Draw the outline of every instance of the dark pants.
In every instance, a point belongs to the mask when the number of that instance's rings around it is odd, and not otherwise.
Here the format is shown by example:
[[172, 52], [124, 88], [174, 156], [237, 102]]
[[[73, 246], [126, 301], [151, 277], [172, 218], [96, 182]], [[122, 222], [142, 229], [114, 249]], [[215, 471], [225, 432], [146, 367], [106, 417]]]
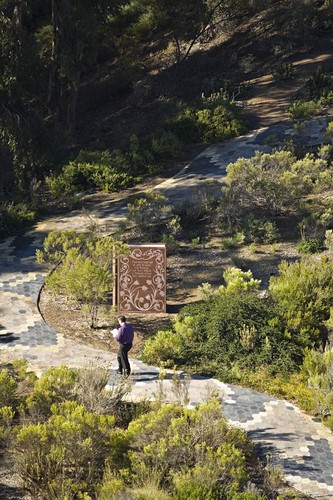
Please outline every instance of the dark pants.
[[130, 344], [121, 344], [120, 343], [117, 357], [119, 366], [118, 370], [124, 374], [129, 375], [131, 371], [130, 364], [128, 358], [128, 353], [132, 347], [132, 343], [128, 343]]

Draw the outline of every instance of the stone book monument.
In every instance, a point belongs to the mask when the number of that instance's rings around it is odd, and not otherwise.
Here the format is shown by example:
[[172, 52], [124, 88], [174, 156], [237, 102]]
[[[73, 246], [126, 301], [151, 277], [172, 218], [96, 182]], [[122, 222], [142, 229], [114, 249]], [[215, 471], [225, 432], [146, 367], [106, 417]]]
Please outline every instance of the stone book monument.
[[140, 245], [129, 245], [129, 254], [118, 257], [118, 312], [133, 312], [166, 313], [166, 248], [164, 244], [142, 244]]

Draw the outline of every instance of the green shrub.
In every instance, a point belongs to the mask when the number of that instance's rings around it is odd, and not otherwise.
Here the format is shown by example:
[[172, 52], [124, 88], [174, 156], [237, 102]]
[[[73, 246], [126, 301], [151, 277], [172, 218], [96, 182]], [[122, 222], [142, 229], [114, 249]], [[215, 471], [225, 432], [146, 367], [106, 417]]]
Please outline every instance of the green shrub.
[[0, 408], [3, 407], [10, 406], [14, 405], [17, 400], [16, 392], [18, 384], [13, 375], [6, 369], [2, 369], [0, 372]]
[[168, 222], [167, 221], [166, 227], [168, 231], [172, 236], [176, 236], [180, 233], [182, 229], [181, 224], [181, 220], [179, 215], [174, 215], [176, 216], [171, 217]]
[[272, 147], [276, 147], [279, 143], [280, 142], [279, 137], [276, 133], [272, 133], [265, 138], [264, 143], [265, 144]]
[[200, 285], [197, 288], [198, 291], [201, 299], [204, 300], [211, 300], [214, 296], [215, 292], [213, 289], [211, 284], [207, 282], [205, 282]]
[[76, 163], [72, 162], [64, 167], [60, 175], [53, 174], [49, 177], [46, 178], [46, 183], [49, 189], [51, 194], [56, 198], [63, 198], [72, 195], [76, 192], [85, 191], [88, 187], [88, 182], [84, 175], [80, 171], [79, 167]]
[[117, 168], [109, 165], [72, 162], [63, 168], [62, 173], [58, 176], [54, 174], [47, 179], [47, 184], [52, 195], [56, 198], [64, 198], [72, 196], [76, 193], [85, 192], [92, 189], [99, 189], [108, 192], [118, 191], [131, 186], [138, 182], [141, 178], [132, 175], [126, 172], [117, 171]]
[[229, 249], [234, 248], [236, 247], [236, 243], [233, 237], [226, 237], [222, 239], [221, 240], [221, 245], [222, 249]]
[[332, 431], [333, 431], [333, 416], [328, 416], [325, 421], [325, 425]]
[[[306, 82], [305, 89], [307, 99], [318, 99], [323, 100], [323, 104], [330, 105], [330, 99], [332, 95], [333, 87], [332, 69], [332, 65], [328, 65], [324, 66], [318, 66], [315, 72]], [[325, 101], [326, 98], [327, 104]]]
[[324, 247], [328, 249], [329, 251], [329, 252], [333, 253], [333, 231], [331, 228], [330, 230], [326, 230], [325, 233]]
[[87, 234], [77, 232], [72, 230], [67, 230], [63, 231], [51, 231], [44, 240], [43, 245], [43, 250], [36, 250], [36, 259], [38, 263], [47, 262], [58, 263], [63, 261], [69, 251], [74, 248], [82, 248], [88, 238]]
[[296, 247], [297, 251], [301, 254], [309, 254], [320, 253], [323, 249], [323, 244], [321, 239], [317, 238], [307, 238], [309, 239], [304, 239], [300, 242], [298, 243]]
[[328, 107], [333, 105], [333, 91], [323, 90], [325, 91], [322, 91], [321, 95], [318, 101], [321, 106], [324, 107]]
[[317, 114], [321, 111], [321, 107], [320, 103], [314, 101], [310, 101], [306, 102], [298, 100], [288, 107], [288, 112], [292, 120], [296, 122], [302, 122], [308, 120]]
[[142, 360], [152, 365], [162, 365], [166, 367], [172, 367], [177, 363], [177, 359], [179, 359], [181, 351], [181, 337], [171, 330], [166, 330], [164, 331], [159, 331], [151, 338], [147, 339], [144, 345], [141, 357]]
[[[262, 366], [266, 366], [271, 373], [287, 373], [296, 370], [302, 359], [302, 353], [295, 339], [287, 339], [284, 334], [284, 324], [279, 320], [273, 303], [267, 298], [259, 298], [254, 291], [243, 291], [240, 287], [236, 286], [229, 292], [214, 294], [207, 290], [207, 299], [200, 303], [185, 306], [178, 315], [173, 330], [178, 337], [181, 349], [175, 353], [173, 360], [191, 367], [197, 371], [214, 376], [223, 376], [225, 380], [232, 382], [239, 380], [239, 373], [243, 370], [255, 370]], [[159, 343], [162, 349], [163, 337]], [[254, 290], [258, 283], [254, 280]]]
[[327, 124], [327, 127], [325, 131], [325, 136], [331, 139], [332, 141], [333, 133], [333, 121], [332, 121]]
[[[2, 418], [2, 425], [5, 436], [9, 436], [10, 432], [9, 425], [11, 418], [11, 411], [16, 416], [24, 404], [24, 398], [33, 390], [33, 386], [37, 378], [35, 374], [27, 371], [27, 361], [23, 359], [18, 359], [9, 364], [5, 364], [6, 368], [0, 369], [0, 413], [2, 417], [0, 417], [0, 427]], [[7, 411], [5, 408], [11, 408]], [[2, 408], [4, 409], [2, 414]]]
[[172, 131], [184, 144], [198, 143], [200, 139], [200, 130], [195, 113], [194, 109], [189, 107], [185, 107], [175, 118], [167, 120], [165, 124], [166, 129]]
[[147, 10], [140, 15], [136, 23], [131, 27], [131, 31], [135, 37], [139, 38], [139, 40], [151, 35], [151, 33], [155, 28], [155, 21], [154, 17], [153, 12], [152, 10]]
[[109, 167], [100, 168], [98, 172], [95, 171], [91, 176], [94, 186], [103, 191], [107, 192], [111, 192], [120, 191], [132, 186], [140, 182], [142, 178], [138, 176], [134, 177], [133, 175], [127, 173], [121, 172], [116, 172], [110, 171]]
[[97, 487], [97, 491], [96, 498], [98, 500], [109, 500], [115, 497], [116, 495], [120, 495], [124, 492], [126, 487], [123, 480], [117, 477], [112, 470], [109, 465], [107, 465], [104, 472], [103, 479], [102, 483]]
[[307, 378], [308, 386], [313, 390], [316, 406], [316, 413], [325, 418], [333, 416], [333, 377], [332, 373], [333, 363], [333, 349], [327, 349], [323, 352], [308, 349], [306, 351], [302, 367], [302, 371]]
[[221, 239], [221, 246], [223, 249], [227, 249], [234, 248], [241, 245], [245, 242], [246, 236], [242, 230], [241, 232], [237, 232], [233, 235], [232, 236]]
[[0, 239], [14, 234], [17, 230], [32, 224], [36, 219], [36, 211], [32, 210], [27, 204], [21, 203], [16, 204], [12, 202], [0, 202]]
[[173, 497], [176, 500], [186, 500], [190, 498], [194, 500], [221, 498], [227, 491], [231, 499], [247, 476], [245, 469], [245, 459], [243, 454], [232, 445], [223, 445], [215, 452], [211, 451], [205, 459], [201, 460], [199, 464], [194, 466], [188, 472], [178, 472], [174, 476], [175, 491]]
[[197, 142], [210, 143], [217, 142], [239, 135], [244, 132], [246, 128], [244, 120], [241, 116], [239, 110], [232, 101], [227, 99], [224, 91], [213, 93], [207, 97], [203, 95], [191, 106], [184, 107], [174, 118], [167, 120], [165, 126], [167, 130], [171, 130], [182, 142], [187, 143], [199, 143]]
[[323, 144], [318, 150], [318, 157], [326, 161], [331, 161], [333, 158], [333, 146], [330, 144]]
[[245, 272], [238, 268], [234, 267], [228, 267], [223, 273], [223, 278], [227, 286], [220, 286], [217, 293], [222, 296], [228, 294], [240, 293], [245, 291], [256, 290], [260, 287], [261, 281], [254, 279], [251, 270]]
[[196, 238], [192, 238], [190, 242], [190, 246], [189, 244], [191, 250], [194, 250], [199, 247], [198, 246], [200, 242], [200, 237], [194, 237]]
[[256, 254], [258, 251], [258, 245], [256, 243], [252, 242], [249, 246], [249, 250], [251, 254]]
[[213, 109], [209, 109], [209, 108], [198, 110], [196, 114], [197, 120], [199, 127], [200, 138], [203, 143], [213, 143], [218, 142], [240, 135], [245, 131], [245, 127], [236, 116], [237, 109], [228, 103], [223, 105], [219, 105]]
[[167, 199], [164, 195], [157, 191], [147, 191], [145, 195], [135, 200], [127, 205], [129, 213], [128, 217], [127, 217], [130, 222], [134, 223], [139, 232], [147, 237], [152, 237], [157, 232], [161, 230], [161, 226], [166, 225], [168, 216], [170, 216], [172, 209], [171, 205], [167, 205]]
[[162, 243], [166, 244], [167, 255], [174, 255], [180, 252], [180, 242], [176, 240], [174, 236], [172, 235], [163, 234], [162, 239]]
[[318, 347], [327, 341], [327, 322], [331, 317], [331, 306], [333, 298], [333, 262], [325, 257], [320, 258], [307, 256], [298, 261], [290, 263], [283, 260], [279, 266], [279, 276], [270, 278], [269, 291], [273, 298], [277, 303], [286, 325], [285, 337], [293, 338], [303, 347]]
[[[150, 478], [155, 478], [155, 484], [161, 486], [175, 494], [175, 498], [189, 498], [184, 496], [187, 489], [197, 495], [211, 491], [218, 492], [219, 497], [224, 498], [224, 494], [228, 491], [238, 492], [243, 490], [247, 480], [246, 463], [252, 455], [252, 446], [246, 438], [244, 432], [228, 426], [222, 413], [220, 403], [216, 400], [212, 400], [190, 410], [174, 405], [163, 405], [144, 415], [129, 425], [127, 435], [131, 449], [130, 459], [131, 463], [131, 469], [135, 472], [138, 485], [145, 485]], [[203, 498], [201, 495], [192, 498]]]
[[14, 409], [10, 406], [2, 406], [0, 409], [0, 450], [4, 447], [8, 446], [12, 436], [11, 431], [12, 424], [14, 419], [15, 413]]
[[161, 130], [153, 135], [151, 139], [151, 148], [152, 154], [158, 158], [162, 157], [174, 157], [180, 154], [182, 147], [180, 139], [172, 132], [161, 129]]
[[138, 155], [136, 151], [129, 152], [127, 155], [116, 149], [111, 152], [107, 150], [103, 151], [89, 151], [81, 150], [76, 159], [63, 167], [60, 175], [52, 174], [46, 181], [52, 195], [56, 198], [66, 198], [78, 193], [93, 189], [99, 189], [107, 192], [118, 191], [126, 188], [140, 181], [141, 177], [136, 176], [137, 167], [141, 168], [144, 161], [141, 157], [138, 165]]
[[102, 305], [107, 303], [112, 292], [114, 278], [112, 271], [113, 259], [117, 258], [119, 254], [126, 254], [128, 250], [126, 245], [109, 237], [97, 237], [94, 233], [78, 234], [73, 231], [56, 231], [50, 233], [44, 242], [44, 250], [36, 252], [38, 262], [48, 261], [61, 263], [46, 278], [46, 285], [56, 293], [61, 293], [80, 307], [85, 314], [90, 327], [93, 328], [97, 325], [98, 315]]
[[100, 480], [106, 458], [115, 444], [112, 440], [114, 418], [109, 416], [102, 416], [87, 412], [84, 407], [75, 402], [68, 401], [49, 407], [50, 416], [45, 423], [36, 425], [28, 425], [21, 428], [17, 435], [18, 446], [16, 451], [18, 471], [24, 485], [35, 498], [43, 497], [52, 498], [73, 498], [88, 494], [93, 494], [96, 482]]
[[234, 240], [237, 245], [242, 245], [245, 241], [245, 236], [244, 232], [240, 231], [242, 232], [236, 232], [234, 236], [233, 237]]
[[255, 218], [252, 214], [246, 218], [244, 222], [244, 227], [246, 236], [249, 242], [258, 243], [264, 243], [266, 244], [278, 242], [280, 238], [280, 235], [275, 223], [275, 222], [268, 220], [257, 218]]
[[[259, 231], [256, 227], [260, 224], [260, 238], [271, 233], [270, 239], [277, 238], [277, 233], [273, 223], [264, 225], [267, 220], [264, 214], [274, 214], [275, 216], [298, 206], [299, 200], [302, 194], [304, 169], [300, 169], [295, 157], [288, 151], [277, 151], [271, 154], [257, 152], [252, 158], [240, 158], [234, 163], [228, 165], [226, 177], [217, 211], [217, 216], [221, 223], [232, 230], [247, 221], [253, 226], [253, 231]], [[258, 213], [262, 216], [258, 218], [254, 214]], [[313, 170], [314, 164], [310, 162]], [[248, 217], [249, 212], [252, 216]]]
[[50, 368], [36, 381], [32, 393], [26, 398], [26, 408], [30, 415], [31, 415], [35, 418], [43, 420], [49, 416], [52, 404], [66, 401], [68, 399], [73, 399], [73, 394], [74, 384], [77, 378], [77, 372], [64, 366]]
[[273, 78], [276, 82], [283, 82], [292, 79], [294, 76], [294, 65], [291, 63], [284, 63], [279, 66], [274, 70], [272, 74]]

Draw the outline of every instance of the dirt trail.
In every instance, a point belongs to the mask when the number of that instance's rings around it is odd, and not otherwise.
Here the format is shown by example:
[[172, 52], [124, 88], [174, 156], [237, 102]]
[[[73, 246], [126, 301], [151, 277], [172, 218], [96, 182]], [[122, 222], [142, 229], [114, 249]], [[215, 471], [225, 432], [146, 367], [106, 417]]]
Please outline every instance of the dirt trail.
[[294, 78], [280, 85], [275, 82], [271, 74], [267, 74], [255, 79], [244, 82], [244, 85], [248, 87], [242, 96], [245, 103], [245, 109], [250, 115], [251, 124], [253, 128], [265, 127], [288, 119], [287, 107], [297, 98], [297, 95], [304, 85], [307, 78], [313, 75], [318, 66], [333, 63], [333, 45], [324, 52], [319, 51], [308, 54], [303, 59], [292, 61], [295, 71]]

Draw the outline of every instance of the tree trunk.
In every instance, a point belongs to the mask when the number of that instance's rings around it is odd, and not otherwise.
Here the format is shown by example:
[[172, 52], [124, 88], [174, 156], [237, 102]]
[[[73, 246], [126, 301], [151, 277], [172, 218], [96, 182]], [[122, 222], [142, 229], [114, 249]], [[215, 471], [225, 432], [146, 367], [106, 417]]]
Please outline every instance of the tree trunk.
[[67, 116], [67, 128], [69, 132], [74, 133], [75, 129], [76, 119], [76, 114], [78, 95], [79, 88], [81, 75], [81, 71], [77, 70], [73, 79], [69, 97]]
[[62, 10], [63, 0], [52, 0], [52, 28], [53, 32], [52, 41], [52, 58], [49, 82], [48, 103], [54, 106], [57, 120], [60, 124], [64, 125], [63, 96], [62, 85], [60, 80], [61, 66], [62, 29]]

